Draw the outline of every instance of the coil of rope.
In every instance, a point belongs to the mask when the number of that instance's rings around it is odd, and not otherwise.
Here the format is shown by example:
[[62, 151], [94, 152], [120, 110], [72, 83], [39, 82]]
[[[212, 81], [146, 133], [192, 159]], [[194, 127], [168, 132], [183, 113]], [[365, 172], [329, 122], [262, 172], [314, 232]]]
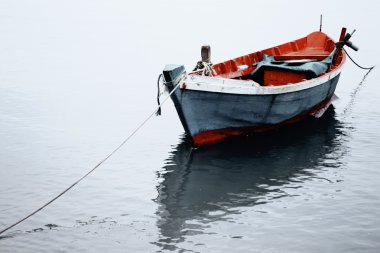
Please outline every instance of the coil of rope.
[[189, 73], [198, 73], [202, 75], [203, 76], [214, 76], [216, 74], [214, 69], [213, 68], [213, 64], [211, 62], [199, 61], [193, 71]]

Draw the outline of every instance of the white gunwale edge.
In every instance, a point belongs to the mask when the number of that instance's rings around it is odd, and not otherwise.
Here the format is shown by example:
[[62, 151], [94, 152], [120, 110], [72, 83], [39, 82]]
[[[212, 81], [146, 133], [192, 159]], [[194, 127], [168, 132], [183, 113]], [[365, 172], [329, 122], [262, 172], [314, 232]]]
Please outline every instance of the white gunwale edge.
[[253, 81], [240, 80], [224, 78], [193, 75], [186, 75], [185, 79], [181, 81], [180, 88], [183, 90], [190, 90], [207, 92], [211, 92], [246, 95], [266, 95], [288, 93], [312, 88], [328, 81], [341, 73], [345, 58], [344, 56], [341, 64], [330, 72], [318, 77], [293, 84], [289, 84], [278, 86], [262, 86]]

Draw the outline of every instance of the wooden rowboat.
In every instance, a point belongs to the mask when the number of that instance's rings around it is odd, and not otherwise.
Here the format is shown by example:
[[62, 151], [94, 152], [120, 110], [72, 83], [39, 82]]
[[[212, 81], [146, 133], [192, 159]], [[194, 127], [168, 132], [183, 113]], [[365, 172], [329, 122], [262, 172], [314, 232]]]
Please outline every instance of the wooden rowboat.
[[186, 73], [183, 65], [167, 65], [163, 71], [164, 83], [171, 92], [171, 97], [187, 135], [191, 137], [193, 144], [197, 147], [218, 142], [227, 138], [261, 132], [297, 122], [308, 117], [321, 117], [331, 102], [345, 61], [346, 55], [342, 49], [344, 45], [354, 47], [349, 40], [350, 36], [343, 27], [338, 44], [321, 31], [314, 32], [303, 38], [270, 48], [252, 53], [213, 65], [209, 61], [209, 47], [202, 48], [202, 59], [192, 73]]

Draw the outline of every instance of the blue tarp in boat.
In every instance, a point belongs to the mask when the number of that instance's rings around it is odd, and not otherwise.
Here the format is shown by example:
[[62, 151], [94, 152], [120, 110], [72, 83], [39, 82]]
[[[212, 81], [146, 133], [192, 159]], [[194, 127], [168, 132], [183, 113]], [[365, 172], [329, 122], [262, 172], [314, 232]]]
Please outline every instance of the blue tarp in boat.
[[257, 67], [250, 75], [252, 79], [259, 79], [265, 69], [275, 69], [306, 73], [309, 78], [313, 78], [317, 77], [326, 72], [330, 67], [334, 55], [335, 49], [331, 54], [321, 61], [314, 60], [298, 61], [276, 61], [274, 57], [269, 55], [263, 54], [263, 60], [257, 63]]

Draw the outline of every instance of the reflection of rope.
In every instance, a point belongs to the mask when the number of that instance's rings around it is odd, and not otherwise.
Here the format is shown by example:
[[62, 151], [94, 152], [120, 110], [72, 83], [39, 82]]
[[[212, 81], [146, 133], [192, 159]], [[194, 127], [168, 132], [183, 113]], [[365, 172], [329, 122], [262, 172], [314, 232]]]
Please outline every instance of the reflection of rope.
[[368, 72], [363, 76], [363, 78], [358, 85], [353, 91], [350, 96], [351, 96], [351, 98], [348, 104], [344, 110], [343, 113], [343, 115], [345, 115], [350, 111], [351, 111], [352, 106], [354, 105], [357, 93], [358, 93], [363, 85], [365, 80], [368, 75], [372, 70], [375, 67], [371, 67]]
[[178, 83], [172, 90], [169, 94], [155, 110], [141, 123], [138, 126], [128, 137], [124, 139], [119, 146], [118, 146], [110, 153], [104, 158], [94, 167], [83, 176], [55, 197], [33, 212], [15, 223], [0, 231], [0, 235], [24, 221], [37, 213], [49, 205], [67, 192], [77, 184], [84, 179], [99, 167], [105, 162], [120, 149], [124, 144], [144, 126], [161, 107], [168, 99], [175, 90], [180, 86], [181, 82], [178, 82]]
[[342, 115], [346, 115], [351, 109], [355, 102], [355, 101], [357, 94], [360, 90], [369, 73], [373, 70], [375, 66], [369, 67], [363, 67], [354, 61], [353, 59], [344, 48], [343, 46], [342, 48], [351, 61], [358, 67], [365, 70], [368, 70], [368, 72], [364, 75], [362, 79], [358, 85], [353, 91], [350, 96], [351, 96], [351, 98], [348, 104], [344, 110]]
[[372, 70], [375, 66], [369, 67], [363, 67], [361, 66], [353, 60], [353, 59], [344, 48], [342, 48], [345, 52], [351, 61], [358, 67], [362, 69], [368, 70]]

